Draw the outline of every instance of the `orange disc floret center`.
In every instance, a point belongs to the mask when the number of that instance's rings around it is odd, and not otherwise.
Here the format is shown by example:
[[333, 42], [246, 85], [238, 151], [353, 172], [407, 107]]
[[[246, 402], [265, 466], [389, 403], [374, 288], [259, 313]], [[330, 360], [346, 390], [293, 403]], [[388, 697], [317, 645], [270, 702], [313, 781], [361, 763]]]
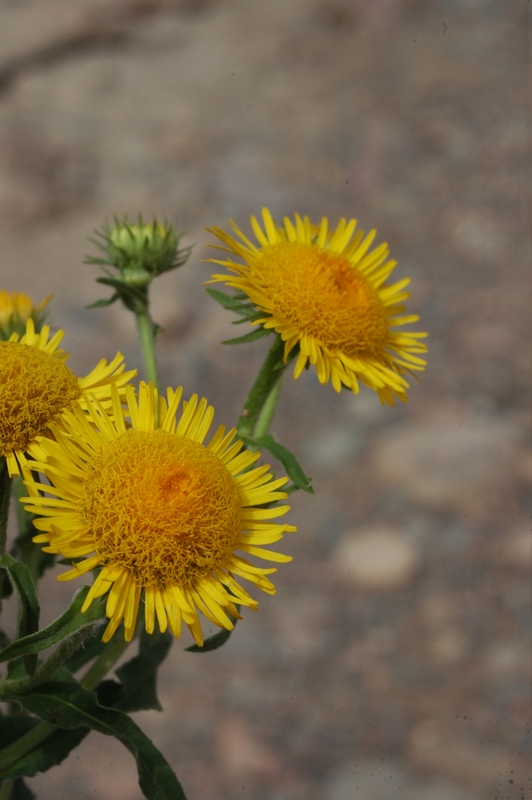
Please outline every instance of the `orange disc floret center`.
[[24, 451], [37, 435], [43, 433], [51, 422], [59, 416], [81, 393], [78, 380], [72, 371], [56, 356], [34, 347], [14, 341], [0, 342], [0, 455], [5, 455], [17, 450]]
[[388, 330], [388, 318], [385, 307], [377, 291], [345, 256], [320, 248], [315, 245], [298, 242], [282, 242], [263, 247], [256, 261], [257, 276], [262, 290], [260, 294], [269, 298], [268, 309], [276, 318], [283, 318], [298, 328], [301, 333], [312, 336], [323, 346], [328, 347], [331, 351], [340, 350], [348, 356], [376, 356], [382, 354], [387, 340]]
[[96, 552], [103, 566], [119, 566], [125, 569], [139, 586], [192, 585], [196, 579], [211, 573], [216, 567], [226, 564], [237, 545], [241, 532], [241, 498], [231, 474], [215, 454], [188, 438], [160, 430], [148, 431], [131, 430], [121, 435], [90, 462], [84, 489], [82, 512], [94, 538]]

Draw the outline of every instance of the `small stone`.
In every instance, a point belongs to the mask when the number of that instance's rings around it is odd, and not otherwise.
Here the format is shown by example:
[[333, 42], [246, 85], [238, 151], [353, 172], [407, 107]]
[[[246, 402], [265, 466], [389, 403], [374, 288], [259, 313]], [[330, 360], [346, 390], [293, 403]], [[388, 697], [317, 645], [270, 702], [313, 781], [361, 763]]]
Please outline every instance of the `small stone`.
[[532, 566], [532, 530], [528, 521], [525, 521], [522, 526], [511, 532], [502, 546], [502, 560], [509, 566], [529, 571]]
[[361, 760], [342, 766], [332, 773], [327, 782], [326, 796], [328, 800], [352, 800], [356, 798], [362, 800], [421, 800], [478, 800], [478, 796], [460, 785], [443, 779], [423, 779], [406, 772], [401, 764], [383, 759], [377, 761]]
[[391, 528], [371, 528], [355, 533], [345, 535], [340, 541], [333, 554], [333, 562], [336, 569], [343, 578], [362, 588], [386, 590], [400, 587], [408, 583], [415, 573], [419, 559], [415, 546], [402, 534]]
[[401, 489], [413, 500], [438, 509], [463, 509], [475, 505], [482, 505], [494, 500], [503, 494], [511, 479], [513, 461], [515, 457], [515, 430], [509, 425], [497, 422], [486, 423], [472, 419], [441, 419], [419, 423], [406, 423], [393, 432], [387, 431], [376, 448], [374, 454], [374, 465], [382, 481], [392, 487]]

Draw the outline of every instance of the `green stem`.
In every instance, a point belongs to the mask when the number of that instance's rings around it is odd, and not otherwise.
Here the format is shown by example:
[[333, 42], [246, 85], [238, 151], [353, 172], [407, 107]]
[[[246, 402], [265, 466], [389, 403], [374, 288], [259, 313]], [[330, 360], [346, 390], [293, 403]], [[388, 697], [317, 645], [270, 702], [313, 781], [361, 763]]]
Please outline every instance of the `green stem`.
[[0, 776], [4, 774], [15, 764], [24, 757], [35, 749], [39, 745], [51, 736], [57, 729], [55, 725], [42, 721], [24, 735], [0, 752]]
[[159, 392], [160, 387], [157, 362], [155, 352], [155, 327], [147, 308], [144, 310], [140, 310], [136, 312], [137, 324], [140, 343], [146, 372], [147, 379], [152, 382]]
[[[9, 475], [7, 461], [5, 457], [1, 457], [0, 460], [0, 559], [5, 555], [7, 534], [7, 527], [9, 512], [9, 507], [11, 491], [11, 479]], [[2, 606], [2, 593], [5, 573], [2, 569], [0, 573], [0, 611]]]
[[7, 531], [7, 526], [9, 511], [9, 507], [11, 488], [11, 479], [9, 475], [6, 457], [0, 458], [0, 558], [5, 554]]
[[281, 371], [280, 377], [272, 388], [266, 399], [258, 417], [253, 433], [254, 437], [258, 438], [267, 434], [269, 430], [276, 408], [281, 391], [284, 371]]
[[9, 779], [11, 780], [2, 781], [0, 785], [0, 800], [10, 800], [14, 781], [13, 779]]
[[20, 498], [27, 496], [27, 490], [23, 482], [21, 477], [14, 477], [12, 485], [12, 494], [16, 501], [15, 505], [18, 527], [18, 536], [16, 541], [20, 554], [20, 559], [26, 564], [35, 583], [37, 583], [39, 577], [41, 564], [46, 554], [31, 541], [36, 532], [33, 525], [33, 521], [37, 516], [26, 511], [22, 502], [20, 502]]
[[[21, 759], [53, 735], [58, 727], [50, 723], [43, 721], [23, 736], [18, 739], [0, 752], [0, 777]], [[131, 643], [121, 639], [115, 639], [95, 662], [80, 682], [81, 686], [87, 690], [93, 690]], [[12, 686], [16, 681], [5, 681]]]
[[6, 695], [11, 696], [29, 691], [36, 686], [43, 682], [57, 671], [73, 653], [79, 649], [85, 639], [93, 632], [96, 625], [95, 623], [89, 623], [66, 639], [61, 642], [61, 643], [46, 661], [38, 668], [33, 676], [12, 680], [8, 679], [4, 680], [0, 680], [0, 695]]
[[120, 638], [116, 637], [96, 660], [81, 680], [80, 683], [82, 687], [88, 690], [94, 689], [100, 681], [108, 672], [131, 643]]
[[274, 415], [280, 392], [282, 380], [287, 364], [283, 363], [284, 344], [280, 337], [276, 336], [275, 340], [254, 382], [244, 403], [243, 409], [237, 424], [238, 435], [251, 437], [266, 435]]

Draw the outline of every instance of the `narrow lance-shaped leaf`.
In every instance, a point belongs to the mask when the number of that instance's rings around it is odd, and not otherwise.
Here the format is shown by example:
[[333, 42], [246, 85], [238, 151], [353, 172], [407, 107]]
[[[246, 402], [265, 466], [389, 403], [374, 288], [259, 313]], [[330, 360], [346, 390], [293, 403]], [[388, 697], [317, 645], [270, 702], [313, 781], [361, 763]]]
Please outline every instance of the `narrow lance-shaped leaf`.
[[[89, 726], [72, 730], [58, 729], [43, 741], [33, 746], [29, 752], [22, 754], [18, 760], [6, 769], [0, 769], [0, 780], [6, 777], [18, 779], [22, 777], [32, 777], [39, 772], [44, 772], [61, 763], [78, 745], [90, 731]], [[11, 745], [42, 722], [35, 716], [20, 715], [0, 718], [0, 765], [2, 765], [2, 749]], [[25, 796], [21, 793], [20, 798]], [[10, 800], [14, 797], [12, 793]]]
[[[214, 651], [224, 645], [230, 637], [234, 629], [232, 630], [226, 630], [224, 629], [213, 635], [205, 640], [202, 646], [195, 644], [185, 648], [186, 651], [194, 653], [201, 653]], [[235, 627], [238, 620], [231, 615], [230, 615]], [[240, 604], [234, 604], [238, 612], [240, 611]]]
[[105, 600], [101, 598], [95, 599], [85, 613], [81, 613], [81, 608], [90, 587], [83, 587], [76, 592], [70, 605], [62, 615], [45, 628], [30, 635], [13, 642], [0, 653], [0, 662], [19, 657], [38, 653], [57, 643], [86, 625], [91, 624], [105, 617]]
[[253, 308], [246, 296], [244, 300], [237, 296], [231, 296], [214, 289], [208, 288], [206, 290], [209, 295], [225, 309], [233, 311], [238, 314], [248, 314], [251, 308]]
[[256, 329], [245, 335], [228, 340], [222, 341], [222, 344], [229, 345], [243, 344], [254, 341], [269, 335], [272, 331], [260, 327]]
[[10, 800], [34, 800], [36, 796], [25, 784], [22, 778], [17, 778], [14, 783], [11, 789]]
[[309, 493], [314, 494], [310, 479], [306, 475], [295, 456], [285, 447], [278, 442], [270, 433], [261, 437], [242, 437], [245, 443], [265, 450], [268, 452], [281, 463], [288, 476], [293, 482], [296, 487]]
[[205, 640], [203, 646], [195, 644], [184, 649], [187, 651], [193, 653], [200, 653], [209, 652], [218, 649], [226, 643], [233, 632], [229, 630], [221, 630], [220, 632], [210, 637]]
[[[8, 554], [5, 554], [0, 561], [0, 567], [7, 572], [18, 593], [20, 602], [20, 614], [18, 630], [19, 641], [38, 630], [39, 624], [40, 608], [34, 583], [30, 572], [26, 564], [17, 561]], [[37, 656], [30, 653], [17, 653], [25, 656], [24, 664], [29, 675], [33, 675], [37, 666]]]
[[[67, 729], [75, 729], [88, 727], [103, 734], [116, 737], [136, 758], [140, 787], [147, 800], [186, 800], [182, 787], [166, 760], [139, 727], [122, 711], [105, 707], [99, 704], [95, 694], [82, 688], [78, 682], [64, 669], [57, 672], [57, 680], [46, 682], [39, 685], [22, 696], [14, 698], [28, 711], [55, 725]], [[5, 774], [5, 778], [11, 777], [12, 771], [8, 770]], [[14, 764], [13, 771], [18, 767]]]
[[115, 293], [109, 298], [105, 299], [101, 299], [85, 306], [88, 309], [96, 308], [101, 307], [105, 307], [112, 304], [119, 299], [119, 294]]
[[138, 654], [115, 671], [121, 682], [107, 681], [100, 687], [98, 696], [104, 705], [111, 705], [127, 712], [152, 709], [162, 710], [156, 691], [157, 670], [166, 657], [174, 640], [172, 634], [156, 632], [148, 634], [143, 630], [140, 638]]

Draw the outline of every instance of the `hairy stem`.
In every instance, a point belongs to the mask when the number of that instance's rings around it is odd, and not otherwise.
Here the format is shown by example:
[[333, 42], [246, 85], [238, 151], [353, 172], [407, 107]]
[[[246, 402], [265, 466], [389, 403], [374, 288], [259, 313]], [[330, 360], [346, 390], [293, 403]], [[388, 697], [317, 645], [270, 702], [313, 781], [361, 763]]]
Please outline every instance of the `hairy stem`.
[[102, 679], [114, 665], [118, 659], [131, 643], [120, 638], [116, 637], [106, 648], [102, 654], [97, 658], [80, 682], [81, 686], [88, 690], [94, 689]]
[[4, 555], [6, 546], [7, 529], [7, 525], [9, 513], [9, 507], [11, 488], [11, 479], [9, 475], [6, 457], [1, 457], [0, 460], [0, 558]]
[[282, 380], [287, 364], [283, 363], [284, 342], [277, 336], [253, 384], [245, 401], [237, 426], [238, 434], [245, 437], [261, 436], [266, 434], [273, 418], [280, 393]]
[[146, 372], [147, 380], [152, 382], [156, 389], [160, 391], [158, 368], [155, 351], [155, 326], [150, 316], [148, 308], [144, 310], [140, 310], [136, 312], [137, 324], [140, 343]]
[[10, 745], [0, 751], [0, 778], [4, 774], [15, 764], [53, 734], [58, 729], [55, 725], [42, 721], [25, 734]]

